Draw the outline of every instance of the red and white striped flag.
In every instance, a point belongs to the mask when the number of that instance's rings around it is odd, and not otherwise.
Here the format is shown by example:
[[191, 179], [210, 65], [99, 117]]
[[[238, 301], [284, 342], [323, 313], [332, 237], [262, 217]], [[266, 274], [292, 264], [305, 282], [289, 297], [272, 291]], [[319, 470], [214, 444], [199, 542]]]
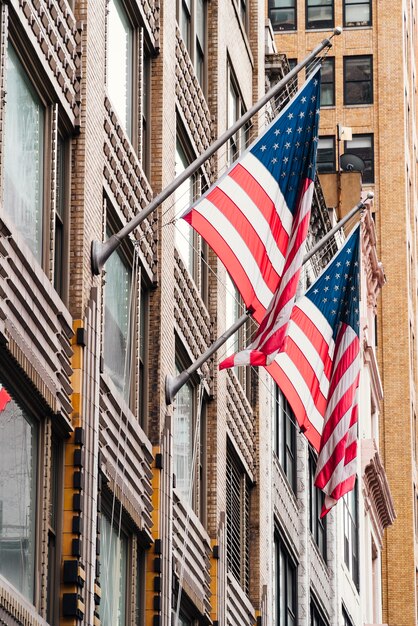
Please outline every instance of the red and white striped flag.
[[272, 375], [290, 404], [298, 422], [308, 439], [319, 452], [315, 484], [326, 493], [323, 515], [335, 504], [337, 500], [354, 487], [357, 465], [357, 392], [360, 368], [359, 315], [359, 270], [360, 226], [357, 226], [344, 245], [303, 297], [296, 302], [293, 310], [283, 351], [267, 369]]
[[216, 184], [193, 206], [182, 216], [209, 244], [224, 264], [241, 295], [247, 308], [253, 310], [253, 317], [260, 323], [281, 282], [287, 283], [279, 298], [284, 323], [288, 321], [300, 270], [309, 223], [315, 173], [319, 116], [320, 72], [318, 68], [309, 78], [301, 89], [266, 130]]

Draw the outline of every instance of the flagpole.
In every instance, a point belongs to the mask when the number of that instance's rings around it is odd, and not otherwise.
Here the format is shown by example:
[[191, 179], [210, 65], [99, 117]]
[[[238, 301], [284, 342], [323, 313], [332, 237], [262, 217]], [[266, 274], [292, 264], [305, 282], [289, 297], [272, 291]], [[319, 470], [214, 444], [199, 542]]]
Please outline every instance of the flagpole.
[[93, 275], [99, 275], [106, 261], [128, 235], [134, 230], [165, 200], [186, 180], [198, 170], [204, 163], [211, 156], [231, 137], [284, 87], [313, 59], [325, 48], [330, 48], [332, 45], [330, 40], [336, 35], [341, 35], [342, 29], [337, 26], [329, 38], [325, 39], [303, 60], [297, 65], [280, 81], [275, 85], [251, 108], [216, 140], [196, 159], [154, 198], [150, 204], [124, 226], [119, 232], [114, 234], [105, 242], [94, 240], [91, 246], [91, 267]]
[[306, 254], [303, 259], [302, 266], [308, 261], [330, 240], [333, 235], [337, 232], [359, 211], [363, 210], [366, 206], [366, 202], [374, 197], [374, 194], [371, 192], [367, 192], [366, 198], [362, 201], [361, 201], [350, 210], [331, 230], [326, 233], [323, 238], [314, 245]]
[[[188, 368], [175, 377], [168, 375], [166, 377], [165, 391], [166, 397], [166, 405], [172, 404], [173, 400], [177, 393], [182, 387], [200, 367], [211, 356], [246, 322], [253, 311], [251, 307], [228, 329]], [[373, 192], [368, 192], [365, 200], [358, 203], [304, 256], [303, 265], [312, 258], [313, 255], [320, 250], [323, 245], [328, 242], [335, 233], [339, 230], [358, 212], [366, 207], [366, 202], [374, 197]]]
[[191, 377], [194, 372], [227, 341], [227, 339], [235, 333], [247, 320], [253, 312], [253, 308], [249, 307], [246, 312], [211, 345], [205, 353], [204, 353], [188, 368], [175, 377], [171, 376], [166, 376], [165, 390], [166, 398], [166, 404], [170, 405], [177, 393], [181, 388]]

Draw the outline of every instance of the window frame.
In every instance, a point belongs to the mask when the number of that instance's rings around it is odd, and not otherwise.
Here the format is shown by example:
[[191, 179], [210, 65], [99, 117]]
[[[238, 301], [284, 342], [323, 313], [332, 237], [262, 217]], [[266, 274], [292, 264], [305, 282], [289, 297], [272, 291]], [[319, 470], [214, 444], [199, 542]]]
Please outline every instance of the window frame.
[[[363, 171], [362, 182], [365, 185], [371, 185], [375, 183], [374, 153], [374, 133], [361, 133], [359, 134], [352, 135], [352, 141], [358, 139], [366, 139], [370, 140], [370, 154], [370, 159], [365, 159], [359, 155], [355, 148], [350, 148], [349, 144], [352, 142], [348, 141], [344, 141], [344, 153], [348, 154], [352, 154], [360, 157], [365, 163], [366, 167], [364, 172], [370, 171], [370, 175], [365, 176]], [[368, 171], [367, 164], [370, 161], [370, 167]], [[362, 148], [360, 149], [365, 150], [366, 148]], [[369, 149], [367, 146], [367, 150]]]
[[[274, 423], [275, 428], [274, 437], [274, 452], [292, 491], [296, 496], [297, 490], [297, 448], [296, 425], [296, 419], [290, 405], [277, 384], [275, 384]], [[290, 431], [290, 439], [289, 436], [289, 429]]]
[[[250, 520], [250, 479], [231, 441], [228, 438], [226, 452], [226, 559], [227, 569], [248, 596], [249, 591], [250, 569], [250, 538], [249, 534]], [[235, 505], [239, 499], [239, 506]]]
[[[372, 105], [374, 101], [373, 82], [373, 55], [367, 54], [369, 55], [347, 55], [343, 57], [343, 77], [344, 91], [343, 89], [344, 106], [368, 106]], [[360, 59], [370, 61], [370, 78], [367, 80], [359, 80], [347, 79], [347, 74], [349, 63], [357, 61]], [[349, 86], [363, 84], [368, 85], [370, 91], [370, 95], [368, 101], [359, 101], [349, 96]]]
[[358, 591], [360, 590], [360, 565], [359, 560], [360, 539], [359, 518], [358, 495], [358, 482], [357, 479], [354, 488], [343, 496], [343, 545], [344, 563]]
[[[335, 57], [331, 56], [327, 56], [322, 63], [323, 69], [326, 63], [331, 69], [332, 80], [324, 81], [324, 72], [322, 69], [321, 76], [321, 93], [320, 98], [321, 108], [326, 107], [335, 107]], [[324, 100], [323, 94], [325, 90], [324, 87], [330, 85], [331, 102], [326, 104], [322, 101]]]
[[[297, 29], [297, 0], [288, 0], [289, 4], [288, 6], [282, 7], [270, 6], [275, 3], [275, 0], [269, 0], [268, 5], [268, 16], [272, 25], [273, 31], [278, 33], [283, 32], [289, 31], [293, 31]], [[289, 22], [289, 25], [284, 26], [280, 28], [275, 27], [275, 24], [271, 18], [272, 13], [276, 10], [280, 10], [281, 9], [289, 10], [294, 12], [294, 17], [293, 22]]]
[[335, 23], [335, 5], [334, 0], [328, 0], [329, 4], [323, 6], [331, 6], [332, 10], [332, 17], [327, 20], [322, 20], [318, 26], [316, 22], [312, 22], [309, 16], [311, 9], [322, 5], [310, 4], [311, 2], [316, 0], [305, 0], [305, 17], [306, 21], [305, 25], [307, 30], [321, 30], [326, 29], [333, 28]]
[[[344, 0], [343, 5], [343, 24], [344, 28], [363, 28], [372, 26], [373, 20], [373, 9], [371, 0], [357, 0], [354, 2], [348, 3], [347, 0]], [[347, 6], [356, 6], [358, 5], [368, 5], [369, 9], [369, 21], [366, 23], [361, 22], [352, 23], [347, 20]]]
[[327, 518], [326, 516], [321, 519], [320, 515], [325, 499], [325, 494], [318, 488], [314, 484], [317, 460], [310, 449], [309, 454], [309, 522], [310, 532], [313, 540], [318, 549], [318, 551], [326, 564], [327, 562]]
[[[176, 0], [176, 17], [178, 26], [186, 49], [188, 53], [195, 72], [196, 77], [204, 95], [206, 95], [208, 86], [208, 70], [207, 66], [208, 50], [208, 14], [207, 10], [208, 0], [202, 0], [203, 12], [203, 42], [200, 41], [198, 24], [198, 4], [200, 0]], [[184, 30], [182, 26], [183, 22], [181, 17], [187, 13], [187, 40], [184, 39]], [[202, 71], [201, 75], [198, 67], [200, 58], [202, 59]], [[202, 53], [200, 57], [199, 51]]]
[[[226, 128], [230, 128], [247, 110], [245, 105], [236, 75], [233, 69], [232, 63], [228, 55], [227, 64], [227, 90], [226, 113]], [[227, 144], [227, 162], [229, 166], [237, 160], [250, 143], [251, 133], [251, 125], [248, 121], [230, 138]], [[231, 92], [234, 91], [234, 111], [231, 110]]]
[[[297, 582], [298, 574], [298, 563], [294, 555], [290, 549], [281, 532], [276, 528], [274, 536], [274, 564], [273, 568], [275, 580], [274, 581], [274, 589], [273, 593], [274, 599], [273, 613], [277, 618], [277, 624], [281, 623], [281, 626], [291, 626], [298, 623], [298, 586]], [[288, 585], [290, 576], [292, 580], [292, 587], [293, 591], [292, 595], [293, 605], [289, 608], [289, 592]], [[283, 617], [281, 604], [282, 594], [286, 599], [285, 614]], [[285, 565], [286, 571], [281, 573], [280, 565], [282, 560], [282, 556]], [[282, 587], [281, 582], [284, 582], [284, 594], [280, 593]], [[291, 611], [290, 622], [289, 621], [289, 610]]]
[[[57, 96], [48, 86], [37, 66], [35, 55], [31, 55], [31, 46], [22, 35], [13, 21], [9, 22], [9, 30], [8, 45], [13, 47], [15, 55], [23, 70], [27, 81], [43, 108], [44, 112], [43, 146], [42, 165], [43, 172], [41, 180], [43, 188], [41, 198], [41, 209], [42, 223], [40, 247], [41, 251], [39, 257], [31, 250], [34, 257], [66, 306], [69, 298], [69, 252], [71, 165], [71, 143], [70, 136], [71, 130], [66, 120], [60, 116]], [[56, 230], [55, 223], [56, 218], [58, 151], [58, 142], [60, 138], [64, 143], [64, 208], [65, 214], [62, 222], [63, 234], [63, 258], [60, 280], [62, 288], [58, 292], [56, 288], [55, 263]], [[2, 148], [1, 193], [3, 204], [5, 191], [5, 139]], [[8, 216], [20, 237], [24, 238], [21, 227]], [[5, 126], [7, 123], [7, 103], [5, 109]], [[7, 67], [5, 70], [7, 80]], [[26, 244], [30, 250], [30, 245]]]
[[329, 621], [325, 617], [323, 611], [321, 611], [317, 602], [312, 595], [311, 591], [310, 608], [310, 626], [329, 626]]
[[[318, 174], [329, 173], [336, 173], [336, 140], [334, 135], [325, 135], [319, 137], [317, 152], [317, 166]], [[320, 155], [321, 145], [320, 147], [321, 140], [332, 140], [332, 151], [333, 161], [326, 161], [320, 162]], [[332, 169], [322, 169], [321, 166], [324, 163], [332, 163]], [[322, 150], [329, 150], [329, 148], [322, 148]]]

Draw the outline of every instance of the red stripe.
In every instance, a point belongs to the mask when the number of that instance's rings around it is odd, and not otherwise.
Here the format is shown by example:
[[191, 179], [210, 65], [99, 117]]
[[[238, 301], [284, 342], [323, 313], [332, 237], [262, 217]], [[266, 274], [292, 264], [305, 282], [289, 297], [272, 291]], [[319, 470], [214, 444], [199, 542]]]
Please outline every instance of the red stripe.
[[304, 432], [305, 435], [315, 450], [319, 451], [320, 441], [320, 434], [308, 419], [306, 412], [305, 407], [292, 383], [289, 379], [286, 374], [276, 361], [266, 368], [282, 391], [289, 403], [295, 415], [299, 425]]
[[327, 444], [329, 439], [332, 437], [336, 427], [341, 420], [347, 413], [353, 405], [358, 384], [359, 377], [357, 375], [355, 379], [341, 396], [336, 403], [333, 411], [327, 418], [324, 424], [322, 435], [322, 439], [321, 450]]
[[253, 318], [260, 323], [265, 313], [265, 308], [258, 299], [255, 293], [253, 286], [240, 262], [220, 234], [211, 224], [206, 218], [196, 211], [192, 210], [185, 218], [194, 229], [201, 234], [204, 233], [204, 238], [227, 267], [230, 274], [235, 284], [240, 286], [238, 287], [247, 308], [251, 306], [254, 308]]
[[5, 408], [9, 401], [11, 401], [11, 397], [8, 393], [4, 387], [3, 386], [0, 390], [0, 412], [4, 411]]
[[285, 351], [289, 358], [295, 366], [304, 380], [310, 392], [316, 408], [323, 417], [325, 415], [326, 405], [326, 398], [323, 394], [320, 387], [320, 382], [311, 364], [307, 358], [301, 346], [295, 343], [291, 337], [287, 337]]
[[328, 379], [330, 379], [332, 364], [332, 360], [329, 354], [329, 344], [321, 333], [313, 320], [300, 308], [296, 305], [293, 310], [292, 315], [292, 320], [299, 328], [306, 337], [306, 340], [312, 344], [319, 355], [324, 365], [324, 370]]
[[331, 495], [331, 497], [337, 500], [353, 489], [355, 484], [356, 478], [356, 474], [353, 474], [343, 481], [336, 486]]
[[344, 325], [340, 329], [336, 342], [334, 354], [335, 354], [335, 358], [339, 359], [337, 363], [334, 362], [334, 367], [329, 393], [329, 398], [331, 399], [335, 389], [346, 372], [355, 361], [359, 353], [359, 340], [357, 335], [353, 336], [351, 343], [346, 348], [343, 354], [340, 357], [339, 352], [340, 348], [345, 338], [345, 334], [348, 326]]
[[[218, 187], [215, 187], [206, 197], [225, 217], [231, 224], [239, 234], [252, 254], [258, 267], [263, 275], [265, 282], [273, 293], [279, 284], [280, 278], [270, 261], [266, 249], [266, 243], [260, 237], [254, 227], [229, 196]], [[229, 269], [229, 265], [222, 260], [227, 268]], [[207, 241], [205, 232], [204, 236]]]
[[[244, 190], [254, 203], [267, 221], [271, 229], [273, 237], [278, 246], [284, 257], [288, 246], [289, 236], [283, 227], [281, 217], [277, 212], [276, 206], [264, 189], [249, 171], [242, 165], [238, 163], [229, 174], [232, 179]], [[286, 206], [286, 212], [290, 212]]]

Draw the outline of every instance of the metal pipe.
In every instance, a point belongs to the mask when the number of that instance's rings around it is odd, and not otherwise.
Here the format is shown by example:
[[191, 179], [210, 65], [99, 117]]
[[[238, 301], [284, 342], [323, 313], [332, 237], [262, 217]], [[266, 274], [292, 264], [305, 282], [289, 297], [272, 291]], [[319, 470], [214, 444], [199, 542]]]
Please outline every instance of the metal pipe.
[[306, 58], [297, 65], [280, 81], [275, 85], [251, 108], [216, 140], [194, 161], [155, 197], [147, 207], [131, 220], [117, 233], [113, 235], [105, 242], [94, 240], [91, 246], [91, 267], [94, 275], [99, 275], [106, 261], [126, 237], [184, 182], [202, 166], [206, 160], [210, 157], [231, 137], [257, 112], [291, 81], [293, 77], [324, 49], [332, 46], [331, 40], [333, 36], [341, 34], [342, 28], [335, 28], [332, 35], [328, 38], [323, 40]]

